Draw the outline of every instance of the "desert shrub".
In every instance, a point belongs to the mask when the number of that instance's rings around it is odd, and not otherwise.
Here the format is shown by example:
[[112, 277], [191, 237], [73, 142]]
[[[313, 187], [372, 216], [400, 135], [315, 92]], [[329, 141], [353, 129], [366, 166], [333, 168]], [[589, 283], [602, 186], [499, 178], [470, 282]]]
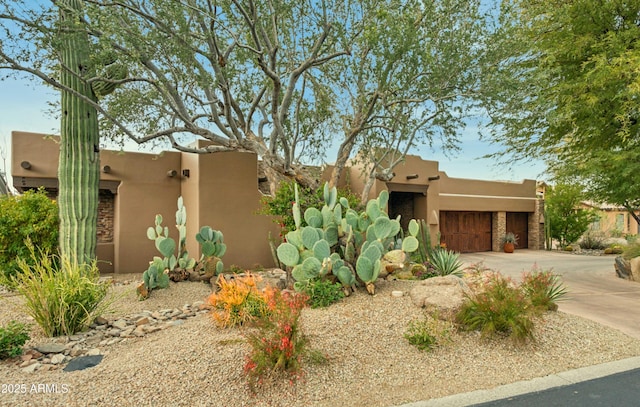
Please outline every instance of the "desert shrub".
[[623, 257], [628, 260], [640, 256], [640, 242], [635, 242], [635, 243], [627, 245], [624, 250], [623, 253]]
[[412, 345], [416, 347], [420, 350], [430, 350], [447, 340], [450, 332], [450, 323], [436, 318], [426, 318], [423, 320], [413, 320], [409, 322], [408, 328], [404, 335], [405, 339]]
[[562, 284], [558, 275], [554, 274], [549, 270], [542, 271], [535, 268], [528, 272], [523, 273], [523, 278], [520, 287], [528, 300], [534, 308], [542, 310], [550, 310], [554, 311], [558, 309], [557, 302], [562, 300], [566, 297], [567, 293], [566, 287]]
[[14, 321], [10, 321], [6, 327], [0, 327], [0, 359], [5, 359], [21, 355], [23, 351], [23, 346], [29, 338], [29, 331], [25, 324]]
[[461, 276], [463, 271], [463, 264], [459, 259], [459, 253], [445, 248], [439, 248], [431, 251], [429, 254], [429, 266], [434, 269], [437, 274], [441, 276], [452, 275]]
[[312, 308], [324, 308], [344, 298], [344, 293], [341, 284], [327, 279], [317, 278], [309, 281], [309, 283], [304, 287], [303, 291], [308, 297], [308, 305]]
[[266, 300], [263, 295], [257, 288], [258, 276], [249, 274], [242, 277], [238, 277], [228, 281], [221, 275], [217, 278], [218, 291], [210, 295], [207, 301], [213, 308], [212, 317], [219, 327], [229, 327], [240, 326], [264, 316], [267, 312], [267, 305]]
[[30, 266], [34, 264], [25, 240], [30, 239], [35, 246], [44, 251], [53, 252], [57, 251], [59, 222], [57, 203], [48, 198], [43, 189], [36, 191], [28, 191], [19, 196], [6, 196], [0, 197], [0, 249], [0, 283], [11, 286], [12, 278], [18, 274], [20, 270], [17, 259], [22, 257]]
[[108, 283], [99, 283], [99, 271], [95, 260], [90, 263], [82, 263], [63, 257], [59, 258], [41, 250], [36, 256], [34, 247], [30, 245], [30, 253], [33, 265], [28, 264], [24, 259], [19, 259], [18, 263], [21, 272], [14, 279], [18, 292], [24, 296], [26, 311], [43, 330], [47, 336], [71, 335], [83, 330], [97, 317], [108, 309], [113, 301], [104, 301], [109, 288]]
[[299, 326], [299, 316], [308, 299], [305, 294], [298, 293], [292, 294], [287, 292], [283, 293], [275, 289], [267, 289], [266, 294], [269, 314], [255, 322], [257, 329], [249, 331], [246, 335], [247, 340], [251, 347], [251, 351], [246, 360], [244, 371], [247, 376], [251, 389], [258, 382], [270, 374], [284, 374], [292, 380], [298, 377], [302, 372], [302, 364], [303, 358], [308, 352], [306, 339]]
[[533, 337], [533, 323], [530, 313], [530, 304], [521, 290], [513, 285], [509, 279], [498, 274], [494, 274], [485, 285], [483, 291], [469, 297], [456, 316], [456, 320], [464, 328], [471, 330], [479, 330], [485, 336], [498, 334], [505, 335], [517, 342], [522, 342]]
[[[284, 181], [280, 183], [275, 196], [266, 196], [262, 198], [259, 213], [262, 214], [275, 216], [274, 221], [279, 224], [281, 231], [281, 237], [287, 234], [288, 232], [296, 229], [292, 211], [292, 205], [295, 200], [294, 181]], [[298, 204], [301, 209], [301, 214], [310, 207], [319, 208], [324, 205], [323, 186], [319, 187], [315, 190], [298, 186], [299, 194]], [[351, 208], [358, 209], [362, 206], [358, 197], [347, 189], [338, 189], [338, 195], [347, 199]], [[302, 219], [302, 226], [306, 226], [306, 221]]]
[[606, 247], [605, 240], [605, 236], [601, 233], [596, 232], [592, 231], [589, 231], [583, 235], [579, 243], [580, 248], [587, 250], [601, 250]]
[[622, 245], [613, 243], [615, 244], [611, 244], [604, 250], [604, 254], [621, 254], [624, 252], [624, 248]]

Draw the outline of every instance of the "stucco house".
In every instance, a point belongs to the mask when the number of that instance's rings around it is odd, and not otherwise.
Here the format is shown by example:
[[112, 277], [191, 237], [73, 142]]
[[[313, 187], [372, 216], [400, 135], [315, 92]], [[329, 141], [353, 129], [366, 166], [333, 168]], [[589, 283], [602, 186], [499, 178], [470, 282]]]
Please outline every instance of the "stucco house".
[[[584, 201], [582, 204], [583, 208], [592, 210], [596, 213], [597, 217], [590, 226], [590, 231], [595, 231], [602, 232], [611, 237], [620, 237], [628, 235], [638, 235], [638, 224], [626, 208], [614, 205], [598, 203], [590, 201]], [[640, 215], [640, 211], [635, 213]]]
[[[161, 213], [172, 235], [178, 232], [173, 228], [177, 198], [182, 195], [187, 211], [187, 247], [193, 258], [200, 255], [195, 235], [200, 226], [208, 225], [222, 231], [228, 248], [224, 258], [225, 264], [248, 268], [258, 264], [268, 267], [274, 265], [267, 236], [278, 236], [277, 225], [267, 216], [257, 214], [262, 194], [259, 190], [258, 157], [250, 153], [228, 152], [202, 155], [170, 151], [155, 154], [102, 150], [100, 154], [101, 168], [98, 236], [98, 255], [103, 272], [129, 273], [142, 272], [157, 252], [152, 241], [146, 239], [146, 229], [153, 225], [155, 214]], [[540, 249], [543, 245], [541, 203], [536, 196], [536, 182], [528, 179], [518, 183], [483, 181], [451, 178], [439, 170], [437, 162], [424, 160], [416, 156], [408, 156], [404, 163], [395, 168], [395, 177], [389, 182], [376, 181], [371, 194], [376, 195], [384, 188], [390, 192], [389, 213], [394, 217], [401, 213], [403, 219], [418, 218], [428, 221], [433, 243], [438, 239], [452, 249], [464, 252], [500, 250], [499, 239], [508, 231], [518, 234], [520, 248]], [[13, 131], [12, 136], [12, 159], [11, 170], [14, 188], [20, 191], [44, 186], [54, 197], [57, 191], [58, 137], [41, 134]], [[347, 169], [340, 183], [350, 186], [355, 193], [362, 190], [358, 167], [352, 166]]]

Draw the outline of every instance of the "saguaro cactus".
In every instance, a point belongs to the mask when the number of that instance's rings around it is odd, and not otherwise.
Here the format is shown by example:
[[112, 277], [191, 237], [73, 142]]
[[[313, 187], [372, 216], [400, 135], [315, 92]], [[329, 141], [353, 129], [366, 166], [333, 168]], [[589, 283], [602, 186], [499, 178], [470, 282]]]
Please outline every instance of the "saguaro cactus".
[[[97, 112], [91, 104], [69, 91], [61, 91], [61, 138], [58, 175], [59, 181], [60, 241], [60, 250], [62, 255], [71, 257], [83, 262], [95, 257], [99, 184], [99, 136]], [[80, 22], [83, 15], [83, 0], [59, 0], [61, 84], [96, 102], [96, 98], [87, 79], [91, 75], [90, 56], [91, 45], [88, 37]]]

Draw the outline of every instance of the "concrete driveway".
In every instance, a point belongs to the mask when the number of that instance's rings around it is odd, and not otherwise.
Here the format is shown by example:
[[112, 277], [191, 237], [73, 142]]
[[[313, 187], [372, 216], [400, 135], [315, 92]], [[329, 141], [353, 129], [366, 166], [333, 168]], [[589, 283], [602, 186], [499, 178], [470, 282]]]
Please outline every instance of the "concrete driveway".
[[520, 282], [523, 271], [530, 271], [534, 264], [544, 270], [550, 269], [561, 276], [568, 290], [568, 299], [559, 303], [559, 309], [564, 312], [580, 316], [617, 329], [640, 340], [640, 283], [624, 280], [617, 277], [614, 268], [614, 256], [587, 256], [564, 253], [521, 249], [511, 254], [495, 252], [461, 254], [460, 258], [467, 266], [476, 263], [483, 262], [486, 267], [498, 271]]

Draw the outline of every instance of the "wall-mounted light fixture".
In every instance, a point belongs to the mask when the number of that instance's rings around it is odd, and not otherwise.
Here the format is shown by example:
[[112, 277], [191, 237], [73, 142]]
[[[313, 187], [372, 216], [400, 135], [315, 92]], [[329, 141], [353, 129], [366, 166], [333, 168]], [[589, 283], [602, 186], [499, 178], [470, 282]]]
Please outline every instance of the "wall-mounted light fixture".
[[27, 170], [31, 169], [31, 163], [28, 161], [22, 161], [20, 165], [21, 165], [22, 168]]
[[191, 177], [190, 176], [190, 170], [188, 169], [183, 169], [182, 171], [182, 175], [187, 178]]
[[268, 178], [265, 176], [259, 176], [258, 179], [259, 182], [264, 182], [268, 181]]
[[410, 174], [406, 176], [407, 181], [408, 180], [412, 179], [416, 179], [420, 176], [417, 174]]
[[428, 181], [433, 181], [438, 180], [440, 179], [440, 175], [438, 175], [436, 176], [428, 177]]
[[171, 178], [176, 176], [177, 175], [177, 171], [175, 170], [170, 170], [168, 171], [167, 172], [167, 177], [171, 177]]
[[102, 172], [107, 174], [110, 173], [111, 173], [111, 167], [108, 165], [104, 165], [102, 168]]

